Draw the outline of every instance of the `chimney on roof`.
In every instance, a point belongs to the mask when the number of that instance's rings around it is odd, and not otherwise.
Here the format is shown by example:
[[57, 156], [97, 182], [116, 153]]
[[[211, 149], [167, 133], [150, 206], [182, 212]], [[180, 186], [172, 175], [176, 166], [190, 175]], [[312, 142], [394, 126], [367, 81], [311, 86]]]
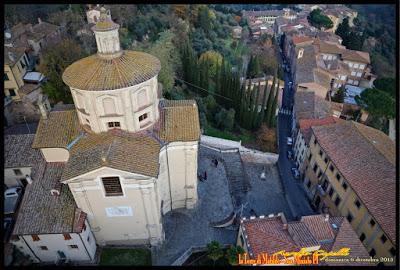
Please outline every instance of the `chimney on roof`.
[[325, 222], [327, 222], [329, 221], [329, 214], [325, 214], [325, 220], [324, 218]]
[[42, 22], [41, 18], [39, 16], [38, 18], [38, 23], [41, 24]]
[[52, 196], [59, 196], [60, 194], [61, 189], [62, 185], [60, 182], [57, 182], [54, 187], [54, 188], [50, 190], [52, 191], [50, 191]]
[[287, 223], [283, 223], [283, 228], [282, 226], [283, 230], [287, 230], [288, 228], [288, 224]]

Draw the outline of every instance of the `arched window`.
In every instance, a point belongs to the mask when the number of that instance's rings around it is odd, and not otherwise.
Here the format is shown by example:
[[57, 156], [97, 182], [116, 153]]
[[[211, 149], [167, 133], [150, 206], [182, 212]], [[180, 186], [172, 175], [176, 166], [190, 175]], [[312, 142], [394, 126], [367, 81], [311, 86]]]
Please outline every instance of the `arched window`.
[[140, 108], [146, 105], [147, 105], [148, 101], [146, 91], [147, 90], [143, 89], [138, 93], [138, 107]]
[[116, 110], [114, 102], [115, 101], [111, 98], [104, 98], [103, 101], [103, 106], [105, 115], [111, 115], [116, 114]]

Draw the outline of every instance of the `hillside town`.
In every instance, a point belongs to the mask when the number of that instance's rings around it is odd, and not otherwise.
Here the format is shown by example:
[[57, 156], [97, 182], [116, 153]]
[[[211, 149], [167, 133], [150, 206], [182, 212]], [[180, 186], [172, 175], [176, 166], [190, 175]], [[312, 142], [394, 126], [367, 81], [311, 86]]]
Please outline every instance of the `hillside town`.
[[[84, 5], [53, 5], [30, 22], [14, 14], [11, 4], [5, 16], [4, 47], [4, 266], [39, 266], [60, 265], [83, 266], [208, 266], [253, 265], [387, 266], [395, 267], [398, 256], [396, 246], [396, 128], [395, 99], [390, 92], [389, 79], [378, 75], [375, 56], [344, 34], [359, 28], [362, 14], [348, 5], [336, 4], [265, 5], [265, 9], [228, 5]], [[378, 93], [389, 103], [371, 103]], [[167, 30], [161, 22], [165, 19], [171, 26]]]

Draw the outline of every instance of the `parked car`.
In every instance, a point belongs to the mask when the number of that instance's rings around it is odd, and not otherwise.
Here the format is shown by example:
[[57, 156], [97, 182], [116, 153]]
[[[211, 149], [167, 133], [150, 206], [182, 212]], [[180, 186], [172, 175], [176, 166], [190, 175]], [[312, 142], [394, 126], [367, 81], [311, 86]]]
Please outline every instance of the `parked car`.
[[292, 173], [295, 179], [299, 179], [300, 178], [300, 174], [297, 168], [294, 167], [290, 170], [292, 170]]
[[287, 137], [287, 145], [292, 145], [293, 143], [293, 139], [291, 137]]
[[288, 159], [292, 159], [293, 157], [293, 153], [290, 149], [289, 151], [288, 149], [287, 154]]
[[20, 187], [13, 187], [15, 188], [10, 188], [5, 191], [4, 194], [5, 205], [4, 206], [4, 213], [5, 215], [9, 214], [13, 214], [16, 210], [22, 196], [22, 188]]

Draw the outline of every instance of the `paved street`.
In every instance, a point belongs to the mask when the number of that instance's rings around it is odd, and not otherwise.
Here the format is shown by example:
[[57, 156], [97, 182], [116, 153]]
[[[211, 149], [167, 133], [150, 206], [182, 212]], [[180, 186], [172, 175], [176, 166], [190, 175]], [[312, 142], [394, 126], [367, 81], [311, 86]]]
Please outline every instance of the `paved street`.
[[[289, 81], [291, 81], [290, 75], [291, 74], [285, 71], [284, 76], [285, 85], [283, 94], [282, 107], [284, 110], [280, 110], [278, 117], [279, 145], [279, 154], [278, 165], [283, 187], [287, 201], [292, 212], [293, 216], [297, 217], [305, 215], [310, 215], [314, 213], [309, 203], [303, 186], [299, 180], [294, 179], [291, 171], [291, 167], [295, 167], [295, 163], [287, 158], [287, 151], [292, 148], [287, 145], [287, 137], [291, 136], [292, 114], [287, 112], [292, 109], [294, 98], [294, 93], [289, 86]], [[294, 81], [292, 85], [296, 85]], [[294, 138], [293, 143], [294, 145]]]

